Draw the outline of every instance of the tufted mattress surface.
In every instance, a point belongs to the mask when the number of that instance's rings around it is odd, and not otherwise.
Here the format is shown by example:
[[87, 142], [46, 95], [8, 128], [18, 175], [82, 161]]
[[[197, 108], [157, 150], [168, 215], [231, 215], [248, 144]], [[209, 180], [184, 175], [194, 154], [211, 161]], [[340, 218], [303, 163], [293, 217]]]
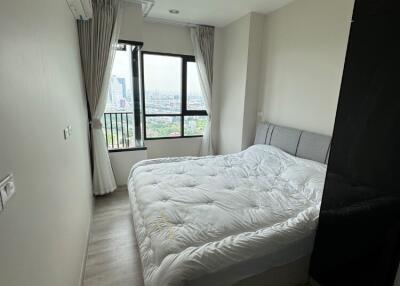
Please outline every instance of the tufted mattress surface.
[[146, 286], [171, 285], [184, 285], [185, 282], [248, 260], [275, 253], [296, 242], [311, 236], [316, 228], [326, 169], [324, 164], [295, 157], [275, 147], [267, 145], [255, 145], [239, 153], [220, 156], [173, 158], [159, 159], [142, 161], [132, 168], [128, 184], [136, 234], [138, 241]]

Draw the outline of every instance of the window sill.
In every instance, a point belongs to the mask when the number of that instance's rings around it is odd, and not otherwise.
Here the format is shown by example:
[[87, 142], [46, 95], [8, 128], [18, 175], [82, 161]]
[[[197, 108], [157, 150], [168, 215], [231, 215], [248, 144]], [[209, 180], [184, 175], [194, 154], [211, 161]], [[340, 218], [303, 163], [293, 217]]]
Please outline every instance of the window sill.
[[166, 140], [175, 139], [181, 139], [196, 138], [203, 137], [203, 135], [195, 135], [193, 136], [187, 136], [171, 137], [161, 137], [151, 138], [147, 138], [143, 139], [146, 141], [159, 140], [164, 140], [168, 139]]
[[110, 153], [123, 152], [138, 151], [142, 151], [147, 150], [147, 147], [145, 146], [141, 146], [143, 147], [137, 147], [121, 149], [111, 149], [107, 151]]

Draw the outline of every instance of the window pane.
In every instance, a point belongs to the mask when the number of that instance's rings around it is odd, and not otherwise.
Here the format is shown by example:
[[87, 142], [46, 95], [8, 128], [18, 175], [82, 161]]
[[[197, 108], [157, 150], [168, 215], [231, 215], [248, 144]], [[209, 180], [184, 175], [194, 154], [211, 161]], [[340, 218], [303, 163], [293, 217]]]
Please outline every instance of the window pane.
[[206, 116], [185, 116], [184, 121], [184, 135], [186, 136], [203, 135], [204, 130], [208, 120]]
[[133, 94], [132, 73], [131, 46], [126, 45], [126, 49], [116, 51], [115, 59], [112, 70], [108, 94], [108, 98], [105, 111], [106, 113], [113, 112], [133, 112]]
[[195, 62], [187, 62], [187, 110], [206, 110], [205, 104], [201, 89], [199, 77], [197, 69], [196, 64]]
[[181, 114], [181, 87], [182, 59], [179, 57], [166, 56], [158, 55], [144, 54], [143, 58], [144, 72], [145, 109], [146, 114]]
[[134, 126], [134, 118], [133, 113], [134, 109], [133, 88], [132, 57], [132, 51], [133, 47], [129, 45], [121, 45], [120, 48], [116, 52], [115, 58], [112, 69], [105, 112], [102, 120], [104, 132], [108, 149], [115, 149], [130, 148], [136, 145]]
[[164, 116], [156, 117], [146, 117], [146, 134], [147, 138], [168, 137], [177, 137], [181, 136], [181, 116]]

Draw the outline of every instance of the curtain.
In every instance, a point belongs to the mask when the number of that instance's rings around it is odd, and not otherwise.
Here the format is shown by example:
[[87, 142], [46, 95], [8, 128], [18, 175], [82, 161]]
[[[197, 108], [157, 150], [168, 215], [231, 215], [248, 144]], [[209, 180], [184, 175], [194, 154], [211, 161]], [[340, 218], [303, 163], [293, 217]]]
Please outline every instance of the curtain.
[[214, 151], [212, 139], [212, 92], [213, 70], [213, 60], [214, 38], [214, 27], [204, 26], [199, 26], [191, 28], [191, 37], [194, 49], [194, 53], [197, 65], [197, 67], [200, 79], [200, 83], [203, 94], [207, 112], [208, 114], [208, 123], [204, 131], [200, 152], [200, 156], [213, 155]]
[[90, 126], [92, 138], [93, 174], [93, 193], [96, 195], [103, 195], [112, 192], [116, 189], [116, 184], [109, 157], [101, 121], [106, 105], [109, 82], [119, 36], [121, 17], [120, 0], [93, 0], [93, 18], [86, 21], [82, 21], [78, 20], [78, 32], [86, 94], [91, 118]]

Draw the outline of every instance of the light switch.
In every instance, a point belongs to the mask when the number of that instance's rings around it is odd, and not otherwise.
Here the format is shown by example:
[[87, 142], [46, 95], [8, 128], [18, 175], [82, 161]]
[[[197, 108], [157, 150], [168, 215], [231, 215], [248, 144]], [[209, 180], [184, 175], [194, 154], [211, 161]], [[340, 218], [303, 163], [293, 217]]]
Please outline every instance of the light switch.
[[66, 127], [63, 131], [64, 135], [64, 139], [67, 140], [68, 140], [69, 136], [69, 129], [67, 128]]
[[4, 208], [7, 203], [15, 193], [15, 186], [14, 179], [12, 174], [10, 174], [0, 182], [0, 194], [1, 198], [2, 208]]
[[72, 128], [70, 125], [68, 126], [63, 130], [64, 137], [65, 141], [66, 139], [67, 141], [72, 134]]

